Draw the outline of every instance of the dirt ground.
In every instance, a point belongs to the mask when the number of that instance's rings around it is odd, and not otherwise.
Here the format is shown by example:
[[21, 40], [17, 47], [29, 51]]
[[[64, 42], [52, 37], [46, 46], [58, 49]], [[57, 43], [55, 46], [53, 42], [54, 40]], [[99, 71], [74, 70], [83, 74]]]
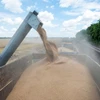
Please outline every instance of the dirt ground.
[[63, 47], [59, 47], [58, 50], [60, 52], [75, 52], [73, 50]]
[[[30, 39], [25, 39], [19, 46], [12, 56], [9, 60], [8, 63], [9, 63], [15, 60], [20, 58], [21, 57], [25, 55], [27, 55], [32, 52], [37, 52], [35, 53], [39, 52], [40, 52], [40, 53], [44, 51], [44, 48], [42, 42], [39, 38], [28, 38]], [[10, 39], [0, 39], [0, 52], [1, 54], [3, 50], [8, 43], [9, 43]]]
[[100, 100], [99, 94], [98, 93], [94, 82], [87, 68], [76, 61], [70, 58], [63, 57], [59, 57], [57, 60], [51, 63], [44, 59], [31, 66], [26, 69], [17, 83], [8, 97], [7, 100]]
[[[31, 39], [27, 39], [22, 42], [17, 49], [16, 52], [17, 54], [18, 51], [22, 53], [23, 52], [29, 50], [36, 49], [36, 47], [41, 47], [39, 46], [43, 47], [41, 40], [40, 42], [37, 41], [36, 43], [36, 39], [33, 38], [33, 40]], [[0, 52], [2, 52], [6, 45], [9, 43], [10, 39], [0, 39]]]
[[[32, 52], [37, 53], [45, 53], [45, 51], [42, 40], [39, 38], [41, 37], [37, 38], [25, 38], [23, 41], [12, 56], [9, 60], [8, 63], [9, 63], [17, 59], [19, 59], [19, 58]], [[8, 43], [9, 43], [10, 39], [0, 39], [0, 52], [1, 54], [3, 50]], [[54, 42], [54, 44], [55, 42], [57, 46], [60, 46], [61, 44], [62, 38], [49, 38], [49, 40]]]

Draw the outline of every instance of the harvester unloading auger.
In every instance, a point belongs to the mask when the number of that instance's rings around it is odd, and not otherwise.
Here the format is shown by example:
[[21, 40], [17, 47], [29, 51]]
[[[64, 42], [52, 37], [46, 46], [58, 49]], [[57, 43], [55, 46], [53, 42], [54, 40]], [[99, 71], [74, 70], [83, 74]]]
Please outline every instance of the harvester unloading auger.
[[[51, 42], [47, 41], [46, 33], [44, 29], [42, 27], [43, 24], [42, 23], [38, 18], [37, 15], [39, 14], [35, 11], [31, 12], [29, 12], [29, 13], [24, 20], [14, 35], [8, 44], [5, 48], [0, 56], [0, 66], [1, 66], [5, 65], [15, 51], [20, 44], [31, 29], [32, 28], [33, 28], [40, 34], [40, 38], [41, 37], [45, 47], [48, 60], [51, 61], [55, 60], [56, 59], [58, 54], [57, 51], [56, 45]], [[51, 44], [52, 46], [52, 47], [50, 46]], [[53, 49], [55, 50], [52, 50]]]

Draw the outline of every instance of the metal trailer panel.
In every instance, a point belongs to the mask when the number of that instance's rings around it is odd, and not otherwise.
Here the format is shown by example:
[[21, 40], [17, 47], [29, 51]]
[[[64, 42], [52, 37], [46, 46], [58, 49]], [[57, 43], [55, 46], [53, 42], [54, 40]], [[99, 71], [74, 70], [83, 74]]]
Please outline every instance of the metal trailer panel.
[[[29, 66], [34, 62], [39, 61], [37, 60], [41, 59], [45, 57], [45, 54], [33, 54], [35, 53], [28, 55], [21, 58], [7, 65], [1, 67], [3, 68], [0, 68], [0, 98], [1, 100], [5, 100], [6, 98], [9, 94], [13, 88], [19, 78], [25, 69]], [[63, 54], [59, 54], [61, 55], [74, 58], [79, 62], [83, 64], [87, 67], [88, 67], [89, 70], [91, 74], [92, 75], [97, 87], [98, 92], [100, 92], [99, 90], [100, 88], [100, 80], [99, 76], [100, 72], [100, 65], [88, 56], [87, 55], [71, 54], [65, 53], [61, 53]]]
[[31, 65], [33, 61], [32, 56], [33, 55], [30, 55], [26, 56], [11, 63], [7, 65], [2, 66], [2, 68], [0, 68], [0, 100], [5, 100], [8, 95], [11, 91], [13, 87], [16, 83], [22, 73], [25, 69], [27, 67]]

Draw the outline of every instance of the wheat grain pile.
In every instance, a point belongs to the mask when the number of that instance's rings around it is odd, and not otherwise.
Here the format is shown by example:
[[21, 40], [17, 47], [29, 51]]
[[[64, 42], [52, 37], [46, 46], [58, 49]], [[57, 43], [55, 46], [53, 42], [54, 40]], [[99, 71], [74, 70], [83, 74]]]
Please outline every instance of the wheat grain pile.
[[47, 61], [47, 59], [44, 59], [34, 65], [33, 65], [26, 69], [17, 83], [8, 97], [7, 100], [100, 100], [100, 98], [93, 80], [86, 67], [75, 61], [69, 58], [61, 57], [59, 57], [58, 60], [57, 60], [53, 62], [52, 63]]

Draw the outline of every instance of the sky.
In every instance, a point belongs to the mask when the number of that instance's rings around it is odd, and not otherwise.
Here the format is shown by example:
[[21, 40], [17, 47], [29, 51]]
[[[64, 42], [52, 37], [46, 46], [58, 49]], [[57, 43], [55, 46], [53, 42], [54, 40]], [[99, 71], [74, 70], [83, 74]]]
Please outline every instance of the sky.
[[[75, 37], [76, 33], [83, 29], [85, 29], [93, 23], [96, 23], [100, 18], [100, 0], [0, 0], [0, 37], [12, 37], [24, 19], [31, 10], [32, 13], [35, 9], [39, 14], [38, 13], [38, 17], [43, 23], [43, 28], [46, 30], [48, 37]], [[30, 37], [37, 37], [39, 36], [36, 30], [32, 29], [31, 30], [27, 36]]]

